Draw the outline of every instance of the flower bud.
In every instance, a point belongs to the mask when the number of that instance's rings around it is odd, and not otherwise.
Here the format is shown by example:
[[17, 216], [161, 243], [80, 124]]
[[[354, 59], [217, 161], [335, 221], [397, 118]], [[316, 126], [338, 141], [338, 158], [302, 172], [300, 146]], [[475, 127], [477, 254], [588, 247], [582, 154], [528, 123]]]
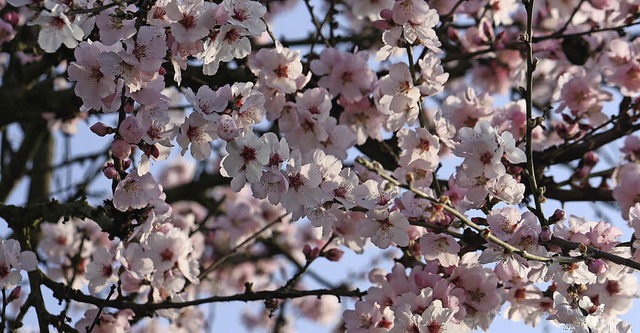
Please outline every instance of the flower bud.
[[604, 260], [600, 259], [596, 259], [592, 260], [588, 260], [587, 263], [588, 269], [591, 273], [596, 274], [600, 274], [604, 273], [608, 270], [608, 266]]
[[154, 145], [144, 145], [144, 153], [148, 156], [158, 159], [160, 152], [158, 148]]
[[101, 122], [96, 123], [90, 127], [90, 130], [99, 136], [103, 137], [104, 136], [113, 133], [114, 129], [110, 127]]
[[590, 152], [585, 153], [583, 157], [585, 167], [586, 166], [592, 167], [594, 166], [598, 163], [599, 159], [597, 153], [593, 151], [588, 151]]
[[137, 144], [141, 141], [143, 136], [145, 132], [141, 126], [139, 120], [135, 117], [131, 116], [124, 119], [120, 125], [118, 129], [118, 133], [122, 136], [123, 139], [132, 144]]
[[5, 21], [15, 27], [19, 22], [20, 17], [18, 13], [14, 11], [7, 11], [3, 16], [4, 21]]
[[234, 120], [228, 115], [223, 115], [218, 119], [217, 132], [218, 136], [224, 140], [228, 142], [232, 140], [240, 134], [240, 132]]
[[317, 258], [320, 253], [320, 249], [316, 247], [312, 248], [309, 244], [305, 244], [302, 251], [305, 256], [305, 258], [309, 261], [314, 259]]
[[337, 248], [334, 248], [324, 252], [323, 256], [329, 260], [330, 261], [336, 262], [340, 260], [344, 254], [344, 251], [341, 250]]
[[393, 12], [391, 9], [387, 8], [381, 10], [380, 14], [381, 18], [386, 19], [384, 20], [389, 20], [389, 21], [393, 19]]
[[115, 139], [117, 140], [114, 140], [111, 146], [111, 150], [114, 157], [123, 160], [127, 158], [128, 158], [131, 153], [131, 147], [129, 143], [124, 140], [120, 139]]
[[129, 114], [133, 112], [134, 108], [134, 104], [132, 103], [126, 103], [124, 106], [124, 111]]
[[553, 235], [550, 229], [546, 228], [545, 228], [540, 232], [539, 236], [539, 240], [542, 242], [549, 242], [552, 238]]
[[573, 176], [574, 176], [575, 179], [584, 179], [588, 176], [590, 171], [591, 171], [591, 167], [585, 165], [576, 170], [576, 171]]
[[566, 215], [565, 211], [561, 209], [556, 209], [553, 214], [549, 219], [549, 223], [553, 224], [564, 220]]
[[382, 30], [388, 30], [392, 27], [389, 21], [385, 20], [377, 20], [372, 23], [375, 28]]
[[19, 298], [20, 298], [21, 292], [21, 286], [19, 285], [15, 287], [8, 296], [7, 299], [7, 303], [10, 303], [15, 300]]
[[107, 165], [103, 170], [103, 175], [104, 173], [105, 177], [112, 180], [120, 178], [119, 177], [119, 175], [117, 171], [113, 165], [111, 164], [112, 165]]

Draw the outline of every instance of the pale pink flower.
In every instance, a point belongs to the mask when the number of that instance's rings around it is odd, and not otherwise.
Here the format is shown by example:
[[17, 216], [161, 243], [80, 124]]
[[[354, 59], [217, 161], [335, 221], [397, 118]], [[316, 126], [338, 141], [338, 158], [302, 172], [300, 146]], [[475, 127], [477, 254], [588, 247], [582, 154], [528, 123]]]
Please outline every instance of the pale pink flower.
[[367, 214], [367, 218], [360, 223], [358, 231], [361, 236], [366, 237], [370, 237], [373, 244], [382, 249], [387, 249], [393, 242], [399, 246], [409, 246], [409, 241], [408, 230], [410, 225], [407, 219], [398, 211], [394, 211], [390, 212], [386, 209], [378, 209], [376, 210], [370, 210]]
[[370, 21], [374, 21], [380, 19], [380, 11], [384, 9], [391, 8], [394, 2], [393, 0], [347, 0], [346, 2], [350, 5], [352, 14], [356, 17], [361, 19], [366, 18]]
[[193, 246], [185, 232], [177, 228], [171, 228], [166, 233], [158, 232], [152, 232], [147, 241], [145, 247], [149, 257], [153, 262], [153, 266], [157, 272], [163, 272], [172, 269], [175, 265], [186, 278], [195, 283], [198, 281], [197, 274], [192, 274], [194, 273], [190, 266], [191, 259], [187, 258], [193, 250]]
[[159, 27], [147, 26], [141, 26], [137, 33], [135, 43], [130, 39], [126, 39], [125, 42], [127, 53], [120, 54], [125, 61], [133, 66], [140, 67], [141, 70], [150, 73], [157, 72], [160, 68], [163, 62], [167, 52], [166, 37], [165, 30]]
[[280, 43], [276, 43], [275, 49], [264, 48], [259, 50], [254, 56], [250, 58], [249, 64], [252, 71], [259, 79], [261, 83], [278, 91], [284, 93], [293, 93], [298, 89], [298, 85], [296, 81], [303, 77], [301, 60], [299, 51], [293, 51], [287, 48], [283, 47]]
[[320, 186], [322, 178], [320, 167], [317, 163], [312, 162], [308, 156], [303, 157], [298, 149], [291, 151], [289, 160], [286, 166], [286, 174], [289, 185], [289, 188], [282, 201], [283, 206], [289, 211], [293, 213], [293, 219], [295, 220], [305, 215], [306, 207], [316, 207], [321, 203], [323, 196], [323, 192]]
[[427, 260], [438, 260], [441, 266], [446, 267], [458, 265], [460, 246], [452, 236], [445, 234], [438, 234], [433, 232], [429, 232], [420, 237], [420, 251]]
[[464, 171], [468, 177], [477, 177], [483, 174], [488, 178], [495, 178], [500, 176], [506, 172], [505, 166], [501, 162], [504, 150], [500, 145], [498, 141], [497, 134], [489, 122], [483, 120], [476, 123], [474, 128], [465, 127], [460, 129], [458, 133], [460, 143], [453, 152], [460, 157], [464, 157]]
[[231, 92], [230, 87], [226, 85], [215, 91], [206, 85], [201, 85], [196, 94], [194, 94], [191, 88], [184, 88], [183, 91], [188, 102], [193, 106], [195, 111], [200, 113], [208, 120], [216, 121], [219, 116], [218, 114], [224, 112], [231, 98]]
[[84, 31], [76, 23], [72, 23], [64, 13], [69, 9], [65, 5], [53, 2], [45, 2], [46, 5], [49, 10], [43, 10], [40, 14], [31, 24], [36, 24], [44, 26], [40, 30], [38, 37], [38, 43], [41, 48], [48, 53], [53, 53], [63, 44], [69, 48], [75, 48], [84, 36]]
[[89, 289], [92, 294], [95, 294], [99, 292], [109, 285], [114, 284], [119, 280], [116, 274], [116, 270], [113, 265], [114, 257], [109, 252], [109, 250], [103, 247], [99, 247], [95, 249], [92, 257], [92, 261], [87, 265], [86, 269], [85, 278], [89, 280]]
[[423, 1], [419, 0], [397, 0], [394, 4], [392, 9], [393, 13], [393, 21], [399, 25], [403, 25], [409, 21], [418, 23], [424, 20], [427, 13], [430, 13], [430, 9], [427, 3]]
[[617, 184], [613, 190], [613, 198], [617, 201], [621, 208], [622, 217], [627, 221], [629, 217], [629, 209], [640, 201], [640, 164], [634, 163], [626, 163], [616, 169], [614, 176]]
[[504, 207], [500, 209], [494, 209], [487, 217], [487, 221], [491, 229], [491, 232], [503, 240], [508, 241], [521, 225], [521, 214], [516, 208], [510, 207]]
[[206, 160], [211, 154], [211, 149], [210, 142], [217, 138], [217, 129], [214, 123], [206, 120], [200, 113], [194, 112], [193, 111], [181, 126], [180, 129], [180, 133], [177, 137], [177, 141], [182, 149], [181, 154], [184, 155], [189, 147], [192, 156], [197, 160]]
[[594, 72], [588, 73], [582, 69], [572, 72], [568, 72], [560, 76], [558, 80], [558, 86], [559, 92], [554, 93], [554, 99], [563, 101], [556, 111], [560, 112], [567, 106], [573, 115], [579, 118], [587, 118], [590, 122], [592, 126], [596, 126], [606, 121], [608, 117], [602, 113], [602, 103], [612, 99], [612, 95], [598, 87], [601, 80], [600, 75]]
[[184, 1], [172, 0], [165, 6], [166, 17], [171, 20], [171, 31], [177, 42], [184, 43], [189, 43], [205, 37], [209, 32], [215, 22], [211, 16], [209, 10], [213, 10], [216, 5], [200, 0], [190, 0]]
[[[603, 318], [599, 316], [602, 314], [604, 307], [604, 303], [597, 306], [593, 304], [589, 297], [583, 296], [576, 302], [567, 300], [560, 292], [554, 292], [554, 307], [557, 312], [546, 319], [554, 319], [561, 323], [565, 324], [571, 328], [575, 333], [587, 333], [591, 332], [598, 327], [599, 323]], [[604, 332], [601, 330], [594, 330], [598, 332]]]
[[478, 95], [473, 88], [469, 87], [464, 93], [461, 98], [455, 95], [448, 96], [442, 104], [442, 115], [458, 129], [465, 127], [471, 127], [475, 126], [479, 119], [485, 119], [489, 120], [493, 112], [493, 99], [490, 94], [484, 93], [479, 96]]
[[433, 52], [440, 53], [441, 51], [439, 48], [441, 44], [433, 28], [438, 24], [440, 19], [436, 9], [431, 9], [425, 4], [424, 12], [422, 14], [417, 20], [411, 19], [401, 25], [403, 26], [403, 33], [407, 42], [413, 44], [417, 41], [424, 46]]
[[106, 76], [115, 77], [116, 79], [120, 79], [127, 88], [127, 93], [134, 93], [140, 90], [147, 85], [147, 83], [153, 80], [158, 73], [148, 73], [143, 71], [139, 68], [137, 68], [126, 62], [120, 55], [121, 52], [103, 52], [98, 55], [98, 59], [101, 65], [100, 71]]
[[266, 8], [260, 3], [256, 1], [244, 0], [223, 0], [224, 9], [228, 12], [229, 23], [246, 29], [252, 36], [259, 36], [266, 31], [266, 26], [262, 19], [266, 12]]
[[394, 318], [393, 312], [387, 307], [372, 301], [363, 301], [359, 302], [356, 302], [354, 310], [344, 310], [343, 317], [348, 332], [360, 333], [371, 332], [387, 332], [387, 330], [393, 326]]
[[[105, 75], [100, 69], [102, 65], [99, 60], [98, 56], [100, 53], [110, 49], [105, 47], [99, 42], [88, 43], [83, 41], [74, 51], [76, 61], [71, 63], [68, 68], [69, 80], [76, 81], [74, 88], [75, 94], [82, 98], [85, 108], [91, 108], [95, 110], [101, 110], [103, 103], [102, 99], [114, 93], [116, 86], [114, 77], [110, 75]], [[113, 51], [118, 50], [113, 47]]]
[[155, 269], [152, 260], [145, 251], [141, 244], [137, 243], [130, 243], [125, 247], [120, 243], [117, 250], [116, 256], [115, 258], [120, 262], [122, 266], [131, 277], [137, 280], [147, 279]]
[[493, 196], [500, 199], [509, 204], [519, 204], [524, 198], [525, 186], [509, 174], [504, 174], [491, 183], [490, 192]]
[[400, 155], [400, 163], [406, 165], [418, 159], [424, 160], [429, 167], [429, 169], [435, 170], [439, 162], [438, 153], [440, 149], [440, 144], [438, 138], [430, 133], [426, 128], [418, 128], [414, 130], [406, 129], [398, 130], [398, 146], [402, 148], [403, 150]]
[[121, 211], [126, 211], [129, 209], [139, 209], [147, 207], [149, 205], [166, 205], [163, 200], [164, 195], [161, 188], [156, 182], [151, 173], [147, 173], [140, 177], [137, 172], [132, 172], [127, 175], [127, 177], [119, 182], [114, 192], [113, 199], [113, 204], [115, 208]]
[[206, 75], [213, 75], [217, 73], [220, 62], [229, 62], [234, 59], [241, 59], [247, 56], [251, 51], [251, 47], [249, 39], [247, 38], [248, 32], [243, 28], [229, 24], [226, 24], [220, 28], [214, 39], [205, 44], [203, 73]]
[[160, 27], [167, 27], [171, 24], [171, 20], [167, 16], [167, 5], [173, 0], [159, 0], [154, 2], [153, 6], [147, 11], [147, 23], [153, 26]]
[[3, 288], [11, 289], [18, 285], [22, 279], [21, 270], [32, 271], [37, 268], [37, 259], [35, 254], [31, 251], [21, 251], [19, 242], [13, 239], [6, 240], [0, 240], [0, 286]]
[[[99, 29], [100, 35], [100, 41], [107, 45], [112, 45], [121, 40], [130, 38], [136, 34], [135, 19], [128, 19], [116, 14], [115, 7], [113, 7], [100, 11], [96, 21], [96, 25]], [[124, 10], [129, 11], [136, 11], [137, 9], [135, 5], [130, 5]], [[111, 1], [106, 1], [103, 3], [107, 4], [112, 3]]]
[[334, 97], [340, 94], [348, 101], [356, 101], [369, 94], [372, 90], [373, 84], [375, 80], [375, 75], [367, 63], [368, 53], [362, 52], [356, 54], [350, 53], [342, 53], [338, 50], [333, 48], [326, 48], [320, 53], [320, 58], [311, 62], [311, 70], [317, 75], [322, 76], [318, 82], [318, 85], [329, 90]]
[[368, 138], [371, 138], [380, 141], [382, 140], [381, 131], [381, 119], [383, 115], [370, 101], [368, 97], [364, 97], [354, 102], [350, 102], [343, 98], [339, 98], [339, 103], [345, 109], [340, 115], [339, 124], [348, 126], [356, 135], [356, 144], [364, 144]]
[[90, 332], [95, 333], [127, 333], [131, 331], [129, 320], [134, 317], [134, 313], [131, 309], [122, 310], [115, 314], [108, 313], [104, 312], [100, 309], [91, 309], [84, 312], [84, 317], [75, 324], [75, 328], [82, 333], [87, 333], [89, 332], [88, 328], [91, 327], [95, 320], [98, 318], [97, 323], [93, 330]]
[[356, 137], [352, 130], [345, 125], [337, 125], [337, 120], [330, 116], [325, 123], [328, 135], [327, 139], [319, 142], [319, 147], [327, 153], [327, 154], [335, 156], [340, 159], [346, 159], [348, 155], [347, 151], [356, 144]]
[[265, 110], [264, 106], [265, 102], [265, 98], [263, 94], [254, 88], [254, 84], [251, 82], [241, 83], [243, 82], [236, 82], [231, 87], [231, 99], [227, 110], [231, 111], [232, 116], [240, 128], [246, 129], [250, 129], [252, 125], [257, 124], [263, 121], [265, 114]]
[[431, 96], [440, 93], [444, 88], [445, 84], [449, 78], [449, 74], [444, 72], [440, 59], [432, 52], [426, 54], [423, 58], [418, 61], [421, 76], [418, 80], [419, 84], [418, 87], [423, 96]]
[[122, 121], [118, 129], [118, 132], [124, 140], [131, 144], [137, 145], [141, 141], [143, 136], [145, 132], [141, 126], [138, 118], [133, 116], [129, 116]]
[[456, 311], [452, 309], [448, 308], [444, 308], [441, 300], [437, 299], [436, 298], [422, 314], [422, 321], [419, 327], [421, 332], [443, 332], [448, 330], [447, 328]]
[[389, 122], [384, 126], [390, 130], [398, 130], [406, 123], [413, 124], [418, 116], [418, 104], [420, 97], [420, 90], [413, 85], [413, 80], [407, 63], [397, 63], [390, 66], [389, 70], [389, 74], [381, 78], [377, 94], [379, 98], [377, 101], [381, 111], [389, 116]]
[[596, 225], [591, 227], [590, 229], [585, 235], [589, 240], [589, 244], [604, 251], [611, 251], [619, 242], [618, 238], [622, 235], [622, 231], [618, 228], [608, 223], [603, 221], [599, 221]]
[[224, 176], [234, 178], [231, 185], [234, 191], [239, 191], [244, 185], [247, 180], [251, 183], [259, 181], [262, 175], [263, 166], [267, 165], [269, 161], [269, 147], [267, 146], [264, 138], [257, 138], [252, 131], [247, 131], [227, 144], [227, 152], [230, 153], [221, 160], [221, 171]]
[[366, 208], [370, 210], [376, 209], [387, 208], [393, 203], [393, 199], [399, 194], [399, 189], [394, 186], [389, 186], [389, 182], [385, 181], [380, 182], [369, 179], [363, 183], [356, 186], [353, 190], [353, 194], [359, 206]]
[[288, 179], [280, 171], [268, 170], [262, 174], [260, 180], [251, 184], [251, 188], [253, 193], [256, 198], [263, 199], [267, 198], [271, 204], [276, 205], [280, 202], [287, 191], [289, 187]]
[[624, 142], [624, 146], [619, 150], [625, 154], [627, 159], [631, 161], [635, 161], [640, 160], [640, 137], [633, 135], [626, 136]]
[[10, 41], [15, 37], [16, 33], [12, 25], [4, 20], [0, 20], [0, 45]]

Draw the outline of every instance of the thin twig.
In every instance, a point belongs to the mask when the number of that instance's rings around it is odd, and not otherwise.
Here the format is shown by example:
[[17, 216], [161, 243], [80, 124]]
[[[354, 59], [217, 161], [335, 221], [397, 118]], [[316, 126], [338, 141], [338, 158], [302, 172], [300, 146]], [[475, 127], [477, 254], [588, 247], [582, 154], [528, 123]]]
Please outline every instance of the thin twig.
[[526, 168], [531, 192], [533, 196], [535, 204], [535, 209], [534, 213], [538, 218], [540, 224], [544, 226], [548, 224], [542, 210], [542, 203], [544, 200], [540, 188], [538, 187], [535, 167], [534, 162], [532, 136], [533, 129], [537, 126], [533, 116], [533, 104], [532, 100], [533, 78], [533, 73], [535, 70], [537, 59], [534, 60], [533, 55], [532, 35], [533, 13], [534, 0], [528, 0], [525, 4], [527, 15], [527, 26], [524, 40], [526, 47], [526, 83], [525, 94], [526, 116], [527, 120], [526, 127]]
[[106, 304], [110, 299], [113, 294], [114, 294], [116, 287], [115, 285], [111, 285], [110, 291], [105, 300], [103, 304], [100, 305], [97, 313], [95, 318], [90, 326], [85, 329], [87, 329], [87, 333], [91, 333], [99, 321], [101, 315], [106, 305]]
[[208, 274], [218, 268], [218, 267], [232, 256], [237, 253], [239, 249], [257, 238], [260, 234], [269, 229], [276, 224], [282, 221], [283, 218], [290, 214], [288, 213], [282, 215], [256, 232], [239, 244], [232, 249], [225, 255], [213, 263], [202, 271], [198, 278], [200, 279], [204, 278]]

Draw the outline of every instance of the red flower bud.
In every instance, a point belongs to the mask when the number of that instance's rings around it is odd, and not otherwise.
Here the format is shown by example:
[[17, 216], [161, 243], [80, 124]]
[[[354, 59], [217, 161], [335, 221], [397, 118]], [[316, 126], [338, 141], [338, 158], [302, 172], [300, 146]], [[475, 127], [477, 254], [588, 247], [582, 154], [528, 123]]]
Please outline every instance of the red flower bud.
[[329, 260], [329, 261], [333, 261], [336, 262], [340, 260], [344, 254], [344, 251], [341, 250], [337, 248], [334, 248], [324, 252], [323, 256]]

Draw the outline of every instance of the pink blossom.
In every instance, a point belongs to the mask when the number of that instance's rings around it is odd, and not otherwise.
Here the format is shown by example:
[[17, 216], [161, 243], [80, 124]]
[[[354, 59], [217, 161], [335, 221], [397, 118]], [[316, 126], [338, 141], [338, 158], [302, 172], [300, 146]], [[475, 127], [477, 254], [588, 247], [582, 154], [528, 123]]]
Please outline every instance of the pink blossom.
[[109, 250], [103, 247], [98, 247], [93, 254], [91, 262], [87, 265], [85, 277], [89, 280], [89, 289], [93, 295], [94, 294], [98, 293], [110, 284], [115, 284], [118, 280], [116, 273], [116, 269], [113, 265], [114, 257], [109, 252]]
[[119, 182], [114, 192], [113, 199], [113, 204], [115, 208], [121, 211], [125, 211], [129, 209], [139, 209], [147, 207], [149, 205], [166, 205], [163, 200], [163, 195], [161, 187], [156, 182], [152, 175], [149, 173], [139, 176], [137, 172], [132, 172], [128, 174], [126, 178]]
[[85, 312], [83, 318], [76, 323], [75, 328], [80, 332], [87, 333], [89, 332], [88, 328], [92, 326], [92, 325], [98, 316], [96, 327], [90, 332], [101, 333], [126, 333], [131, 331], [129, 320], [134, 317], [134, 312], [129, 309], [119, 311], [117, 314], [103, 313], [101, 309], [90, 309]]
[[386, 209], [380, 209], [378, 210], [370, 210], [367, 214], [367, 219], [360, 223], [358, 233], [364, 237], [371, 237], [371, 240], [378, 248], [387, 249], [393, 242], [399, 246], [405, 246], [409, 245], [409, 237], [407, 232], [410, 225], [407, 219], [398, 211], [394, 211], [390, 212]]
[[32, 271], [36, 269], [38, 264], [36, 256], [32, 251], [22, 251], [19, 242], [13, 239], [6, 240], [0, 240], [0, 285], [3, 288], [11, 289], [18, 285], [22, 279], [21, 270]]
[[239, 191], [247, 180], [251, 183], [259, 181], [262, 175], [262, 168], [269, 163], [269, 151], [264, 138], [257, 138], [252, 131], [247, 131], [227, 144], [227, 152], [230, 153], [221, 160], [221, 164], [223, 175], [229, 177], [233, 177], [232, 183], [232, 187], [235, 191]]
[[197, 160], [206, 160], [211, 154], [211, 149], [210, 142], [217, 138], [215, 124], [206, 120], [200, 113], [195, 112], [190, 114], [180, 128], [180, 133], [177, 137], [177, 141], [182, 149], [181, 155], [184, 155], [189, 147], [192, 156]]
[[429, 231], [420, 238], [420, 250], [421, 252], [427, 260], [437, 260], [441, 265], [446, 267], [450, 266], [457, 265], [459, 257], [460, 246], [452, 236], [445, 234], [437, 234]]
[[224, 8], [228, 13], [229, 17], [229, 23], [246, 29], [252, 36], [259, 36], [266, 31], [266, 27], [264, 23], [261, 19], [265, 14], [267, 9], [263, 5], [256, 1], [244, 0], [223, 0]]
[[520, 226], [521, 218], [520, 212], [516, 208], [510, 207], [505, 207], [501, 209], [496, 209], [492, 210], [490, 215], [487, 216], [487, 221], [491, 229], [492, 233], [504, 240], [508, 241], [517, 230]]
[[[107, 45], [112, 45], [121, 40], [130, 38], [136, 34], [135, 19], [126, 19], [116, 14], [114, 6], [105, 10], [98, 12], [101, 13], [97, 16], [96, 25], [99, 29], [100, 33], [100, 41]], [[136, 7], [134, 5], [130, 5], [124, 10], [131, 11], [135, 11]], [[105, 1], [105, 4], [109, 4], [112, 1]]]
[[172, 33], [178, 43], [186, 43], [193, 42], [204, 37], [209, 33], [209, 29], [212, 28], [214, 23], [209, 16], [210, 10], [214, 9], [216, 5], [200, 0], [196, 0], [180, 2], [176, 0], [172, 0], [165, 6], [166, 16], [171, 21], [170, 25]]
[[152, 232], [148, 239], [145, 247], [156, 271], [163, 272], [172, 269], [175, 265], [185, 277], [194, 283], [198, 283], [197, 272], [194, 276], [194, 273], [190, 266], [189, 254], [193, 251], [193, 246], [187, 235], [181, 230], [177, 228], [171, 228], [166, 233], [158, 232]]
[[250, 53], [251, 49], [250, 41], [247, 37], [248, 31], [243, 28], [229, 24], [221, 27], [219, 32], [215, 36], [209, 43], [205, 44], [204, 59], [203, 73], [207, 75], [213, 75], [217, 73], [220, 62], [229, 62], [234, 59], [241, 59], [245, 57]]
[[116, 86], [114, 77], [110, 75], [106, 75], [100, 69], [102, 65], [98, 58], [99, 54], [108, 50], [117, 50], [114, 48], [110, 49], [98, 42], [89, 43], [83, 42], [73, 51], [76, 61], [71, 63], [68, 68], [69, 80], [77, 82], [74, 87], [75, 94], [83, 99], [84, 107], [97, 110], [101, 109], [103, 103], [102, 99], [114, 93]]
[[76, 23], [72, 23], [65, 14], [67, 7], [62, 4], [51, 2], [47, 2], [48, 10], [42, 11], [39, 17], [31, 23], [35, 24], [44, 25], [40, 30], [38, 37], [38, 43], [41, 48], [48, 53], [53, 53], [63, 44], [69, 48], [75, 48], [80, 40], [84, 37], [84, 32]]
[[343, 98], [339, 100], [340, 105], [345, 109], [340, 115], [339, 124], [348, 126], [356, 135], [356, 144], [364, 144], [368, 138], [370, 138], [381, 141], [381, 119], [383, 115], [380, 111], [371, 104], [369, 98], [364, 97], [354, 102], [350, 102]]
[[255, 56], [250, 58], [249, 64], [252, 71], [258, 77], [261, 83], [283, 93], [294, 93], [298, 88], [297, 80], [302, 76], [302, 65], [300, 59], [300, 55], [299, 51], [293, 51], [284, 47], [280, 44], [276, 43], [276, 49], [260, 49]]
[[342, 53], [336, 49], [330, 48], [326, 48], [320, 53], [320, 58], [311, 62], [311, 70], [317, 75], [321, 75], [318, 85], [329, 90], [334, 97], [340, 94], [348, 101], [355, 101], [369, 94], [375, 81], [375, 76], [372, 70], [368, 67], [367, 62], [368, 54], [361, 52], [356, 54], [350, 53]]
[[418, 87], [423, 96], [431, 96], [440, 93], [444, 88], [444, 86], [450, 74], [444, 72], [440, 59], [432, 53], [427, 53], [423, 58], [418, 61], [418, 65], [420, 66], [420, 71], [421, 77], [418, 79], [420, 83]]

